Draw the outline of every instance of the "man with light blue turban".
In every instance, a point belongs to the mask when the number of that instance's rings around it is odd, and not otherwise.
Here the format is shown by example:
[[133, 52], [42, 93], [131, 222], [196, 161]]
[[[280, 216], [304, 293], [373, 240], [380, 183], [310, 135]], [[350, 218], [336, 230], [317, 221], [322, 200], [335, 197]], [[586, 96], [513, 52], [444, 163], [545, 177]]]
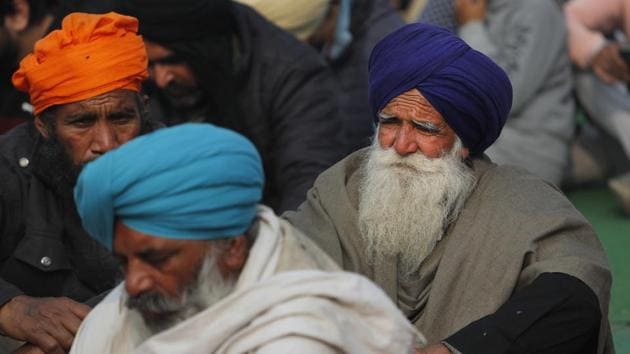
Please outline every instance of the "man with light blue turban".
[[510, 110], [512, 99], [511, 84], [505, 72], [491, 60], [448, 31], [431, 25], [410, 24], [388, 35], [373, 50], [369, 65], [369, 100], [378, 129], [372, 146], [354, 153], [319, 176], [306, 201], [294, 212], [286, 212], [285, 218], [312, 239], [345, 269], [366, 275], [382, 287], [391, 298], [432, 344], [418, 349], [417, 353], [548, 353], [603, 352], [609, 337], [607, 314], [611, 277], [605, 254], [591, 226], [556, 187], [520, 169], [495, 164], [483, 153], [500, 135]]
[[89, 164], [80, 175], [75, 191], [75, 200], [85, 228], [94, 238], [112, 250], [122, 263], [126, 278], [84, 319], [70, 353], [294, 353], [297, 347], [300, 353], [406, 353], [425, 340], [380, 289], [360, 275], [340, 271], [333, 261], [291, 225], [277, 217], [270, 208], [259, 204], [264, 183], [261, 159], [253, 144], [235, 132], [207, 124], [183, 124], [141, 137]]

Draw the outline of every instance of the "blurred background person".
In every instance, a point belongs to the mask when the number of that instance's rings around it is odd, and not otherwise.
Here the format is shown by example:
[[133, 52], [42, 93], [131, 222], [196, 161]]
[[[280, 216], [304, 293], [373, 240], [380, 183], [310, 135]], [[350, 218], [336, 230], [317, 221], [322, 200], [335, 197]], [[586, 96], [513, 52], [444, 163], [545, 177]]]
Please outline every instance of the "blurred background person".
[[429, 0], [420, 17], [420, 21], [439, 25], [455, 32], [470, 45], [490, 57], [506, 71], [512, 83], [514, 92], [512, 110], [500, 137], [486, 152], [494, 162], [501, 164], [513, 164], [524, 168], [559, 186], [569, 168], [569, 149], [575, 127], [575, 106], [572, 91], [571, 67], [567, 52], [565, 23], [559, 3], [552, 0]]
[[347, 145], [338, 138], [343, 126], [337, 103], [338, 90], [335, 86], [331, 71], [315, 51], [271, 24], [249, 7], [226, 0], [134, 0], [121, 2], [121, 11], [138, 18], [149, 57], [149, 74], [150, 116], [170, 125], [186, 122], [208, 122], [237, 131], [250, 139], [261, 153], [266, 177], [263, 201], [277, 212], [297, 207], [303, 200], [318, 174], [347, 153]]
[[407, 23], [414, 22], [416, 21], [419, 15], [426, 4], [427, 0], [390, 0], [390, 2], [395, 9], [397, 9], [403, 18]]
[[28, 102], [28, 95], [14, 88], [11, 81], [11, 76], [18, 66], [20, 60], [33, 49], [34, 43], [47, 32], [55, 17], [54, 13], [57, 9], [58, 1], [54, 0], [44, 1], [30, 0], [2, 0], [0, 7], [2, 26], [0, 30], [0, 133], [6, 132], [15, 126], [32, 118], [32, 107]]
[[[630, 215], [630, 168], [627, 162], [630, 157], [630, 94], [627, 86], [630, 81], [630, 48], [627, 43], [630, 36], [630, 1], [622, 0], [571, 0], [566, 3], [564, 9], [569, 32], [569, 47], [571, 59], [578, 69], [576, 73], [575, 89], [580, 103], [589, 118], [610, 137], [619, 143], [626, 162], [620, 170], [615, 171], [619, 174], [609, 181], [609, 186], [620, 200], [626, 214]], [[611, 158], [610, 154], [601, 155], [594, 159]]]
[[343, 138], [349, 146], [349, 151], [352, 152], [369, 145], [374, 133], [374, 126], [367, 102], [367, 65], [370, 54], [375, 44], [387, 34], [404, 25], [404, 21], [388, 0], [236, 0], [252, 7], [270, 21], [296, 37], [316, 48], [329, 64], [334, 74], [335, 83], [339, 90], [338, 96], [343, 124]]
[[92, 1], [70, 0], [0, 0], [0, 20], [2, 24], [0, 31], [0, 134], [23, 122], [33, 119], [33, 109], [26, 94], [15, 89], [11, 82], [11, 76], [18, 67], [19, 61], [32, 50], [35, 42], [54, 29], [60, 28], [61, 20], [68, 14], [73, 11], [105, 13], [113, 8], [113, 0], [96, 0]]

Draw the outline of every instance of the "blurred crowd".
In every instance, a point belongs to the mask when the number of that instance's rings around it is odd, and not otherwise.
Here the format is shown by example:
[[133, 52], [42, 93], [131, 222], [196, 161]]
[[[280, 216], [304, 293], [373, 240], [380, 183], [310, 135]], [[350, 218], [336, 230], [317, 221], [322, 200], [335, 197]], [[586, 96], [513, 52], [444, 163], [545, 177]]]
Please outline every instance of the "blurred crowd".
[[[150, 115], [168, 126], [184, 121], [201, 121], [209, 113], [220, 112], [226, 116], [242, 116], [238, 119], [216, 118], [212, 121], [244, 133], [260, 147], [271, 182], [266, 188], [266, 198], [273, 207], [281, 211], [297, 205], [316, 174], [346, 154], [368, 145], [374, 131], [367, 105], [367, 63], [371, 49], [381, 37], [408, 22], [417, 21], [439, 25], [456, 33], [474, 48], [490, 56], [507, 71], [515, 90], [511, 116], [500, 138], [486, 153], [496, 162], [520, 166], [563, 188], [572, 188], [607, 181], [627, 211], [630, 207], [629, 112], [627, 93], [629, 47], [626, 37], [626, 2], [605, 0], [600, 6], [587, 1], [534, 1], [523, 3], [505, 0], [477, 1], [433, 0], [425, 1], [378, 0], [362, 1], [342, 0], [290, 1], [238, 0], [259, 13], [270, 22], [319, 52], [319, 59], [271, 38], [269, 43], [252, 40], [252, 46], [228, 56], [230, 43], [225, 38], [204, 53], [202, 40], [189, 45], [194, 36], [180, 34], [178, 39], [148, 26], [143, 36], [159, 45], [148, 47], [153, 73], [143, 89], [150, 97]], [[19, 62], [42, 36], [58, 27], [65, 14], [75, 11], [100, 13], [120, 8], [116, 1], [6, 1], [2, 3], [1, 65], [0, 131], [5, 132], [17, 124], [32, 119], [32, 107], [25, 93], [14, 89], [10, 79]], [[266, 77], [281, 81], [283, 73], [277, 73], [258, 56], [271, 60], [278, 56], [310, 79], [284, 86], [285, 93], [269, 91], [273, 85]], [[257, 129], [252, 126], [272, 120], [287, 120], [289, 125], [283, 132]], [[190, 62], [193, 70], [189, 79], [161, 64], [177, 64], [177, 60]], [[138, 16], [155, 16], [141, 4], [134, 10]], [[162, 62], [164, 43], [171, 49], [167, 62]], [[279, 140], [285, 148], [275, 151], [270, 139]], [[212, 103], [201, 96], [212, 97], [222, 104]], [[212, 71], [210, 63], [224, 69]], [[191, 78], [199, 90], [190, 89]], [[180, 41], [175, 51], [169, 44]], [[300, 115], [298, 124], [292, 115]], [[315, 149], [303, 148], [311, 144]]]
[[[200, 293], [218, 301], [234, 293], [272, 313], [286, 300], [287, 325], [309, 338], [309, 328], [301, 327], [324, 309], [366, 324], [348, 329], [347, 352], [377, 352], [397, 343], [409, 344], [420, 353], [458, 353], [457, 348], [473, 348], [482, 326], [511, 326], [524, 304], [539, 303], [537, 322], [536, 331], [560, 342], [550, 323], [567, 320], [561, 312], [584, 314], [575, 324], [575, 333], [587, 333], [571, 343], [602, 352], [612, 348], [606, 320], [610, 274], [596, 235], [559, 191], [606, 183], [630, 216], [630, 0], [168, 0], [0, 0], [0, 335], [0, 350], [30, 353], [69, 351], [82, 320], [94, 305], [105, 299], [82, 328], [74, 352], [90, 352], [93, 338], [103, 331], [102, 317], [121, 326], [121, 331], [102, 336], [100, 352], [125, 352], [147, 339], [140, 353], [168, 347], [169, 339], [154, 335], [183, 319], [161, 318], [156, 328], [134, 327], [132, 312], [113, 316], [123, 303], [139, 311], [148, 324], [154, 308], [198, 312], [140, 296], [150, 287], [134, 277], [133, 260], [157, 264], [178, 253], [196, 264], [164, 281], [164, 292], [179, 293], [185, 281], [196, 286], [188, 295], [193, 307], [213, 308], [214, 302], [193, 303]], [[233, 337], [258, 345], [267, 341], [259, 319], [278, 320], [257, 313], [224, 338], [218, 329], [208, 341], [228, 346]], [[415, 184], [404, 178], [400, 185], [420, 190], [415, 199], [389, 182], [403, 175], [380, 170], [386, 163], [422, 174], [422, 167], [446, 172], [443, 179]], [[297, 296], [268, 305], [246, 286], [261, 285], [280, 291], [286, 284]], [[428, 300], [429, 282], [442, 294], [470, 292], [479, 295], [469, 303]], [[444, 235], [486, 259], [487, 270], [466, 266], [469, 255], [440, 241]], [[436, 314], [444, 309], [461, 322], [436, 319], [425, 329], [423, 313]], [[200, 273], [225, 286], [218, 293], [202, 293], [208, 282], [192, 280]], [[44, 334], [38, 323], [47, 313], [64, 318], [61, 331], [53, 320]], [[222, 251], [207, 260], [194, 241], [206, 241]], [[385, 289], [384, 294], [366, 279], [338, 273], [339, 268], [363, 274]], [[137, 242], [173, 246], [168, 257]], [[567, 291], [574, 293], [570, 300], [552, 296], [539, 300], [535, 294]], [[185, 322], [174, 335], [188, 336], [200, 324]], [[268, 352], [296, 345], [316, 348], [321, 344], [281, 342]], [[193, 338], [177, 351], [193, 352], [202, 338]], [[440, 277], [442, 264], [460, 275], [452, 279]], [[525, 344], [534, 346], [536, 336], [516, 331]], [[408, 155], [425, 155], [427, 161], [406, 165]], [[374, 308], [382, 322], [351, 301]], [[494, 257], [492, 245], [516, 257]], [[340, 338], [329, 333], [317, 339], [328, 344]], [[352, 301], [353, 288], [340, 285], [351, 284], [365, 292]], [[475, 302], [487, 294], [494, 308]], [[408, 256], [391, 262], [387, 251]], [[468, 232], [479, 236], [467, 247]], [[522, 243], [495, 236], [511, 234]], [[405, 318], [389, 303], [393, 297]], [[424, 244], [406, 235], [423, 235]], [[493, 169], [491, 162], [514, 170]], [[329, 326], [344, 329], [343, 321], [335, 322]], [[302, 275], [314, 282], [303, 287]], [[391, 153], [379, 156], [378, 145]], [[400, 342], [387, 329], [404, 336]], [[122, 275], [126, 285], [115, 286]], [[407, 320], [421, 328], [426, 339]], [[335, 291], [318, 293], [323, 286]]]

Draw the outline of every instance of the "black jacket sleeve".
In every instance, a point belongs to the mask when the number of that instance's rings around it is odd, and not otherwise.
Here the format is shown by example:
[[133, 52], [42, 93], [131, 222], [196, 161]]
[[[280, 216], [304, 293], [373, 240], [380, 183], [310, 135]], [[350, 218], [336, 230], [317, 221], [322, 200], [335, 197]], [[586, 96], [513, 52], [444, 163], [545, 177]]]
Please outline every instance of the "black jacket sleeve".
[[0, 278], [0, 307], [15, 297], [24, 293], [21, 290], [12, 284]]
[[[6, 281], [0, 277], [0, 306], [3, 305], [14, 297], [23, 294], [23, 293], [19, 288], [12, 284]], [[6, 207], [4, 201], [4, 199], [1, 194], [2, 193], [0, 190], [0, 237], [6, 236], [1, 234], [5, 232], [6, 227], [4, 227], [7, 222], [5, 213]]]
[[444, 341], [462, 353], [511, 353], [556, 353], [596, 353], [598, 336], [601, 319], [601, 313], [597, 296], [590, 288], [579, 279], [563, 273], [543, 273], [530, 284], [514, 295], [494, 313], [471, 323]]

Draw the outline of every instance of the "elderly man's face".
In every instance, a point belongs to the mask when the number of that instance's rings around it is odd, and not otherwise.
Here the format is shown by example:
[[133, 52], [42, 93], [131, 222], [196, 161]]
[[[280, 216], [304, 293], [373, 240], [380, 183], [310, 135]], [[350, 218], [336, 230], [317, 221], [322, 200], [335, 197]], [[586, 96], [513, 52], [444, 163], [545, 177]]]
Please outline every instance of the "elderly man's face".
[[180, 240], [157, 237], [134, 230], [119, 221], [115, 224], [114, 253], [122, 263], [125, 276], [125, 285], [129, 298], [127, 306], [140, 312], [147, 326], [155, 333], [162, 331], [218, 302], [232, 291], [235, 281], [247, 258], [247, 249], [245, 235], [227, 240], [212, 241], [200, 240]]
[[465, 162], [468, 151], [442, 117], [415, 88], [395, 98], [381, 111], [378, 137], [369, 150], [360, 187], [358, 214], [359, 228], [366, 243], [366, 254], [368, 262], [376, 263], [392, 257], [397, 257], [399, 275], [406, 277], [411, 276], [420, 269], [420, 265], [433, 251], [450, 223], [457, 217], [475, 184], [475, 176]]
[[[429, 158], [436, 158], [441, 156], [452, 148], [456, 138], [454, 131], [449, 127], [442, 116], [417, 89], [412, 89], [392, 99], [381, 111], [379, 115], [378, 141], [383, 149], [393, 148], [399, 155], [404, 156], [418, 152]], [[463, 148], [462, 153], [463, 158], [468, 155], [468, 150]]]
[[126, 289], [130, 297], [135, 297], [144, 293], [155, 292], [173, 298], [179, 298], [188, 284], [192, 282], [209, 250], [210, 241], [200, 240], [179, 240], [157, 237], [133, 230], [121, 222], [116, 222], [114, 248], [115, 255], [121, 260], [124, 267]]
[[52, 133], [65, 149], [74, 165], [80, 166], [125, 143], [139, 134], [141, 127], [141, 109], [135, 92], [121, 89], [78, 102], [66, 104], [55, 107], [51, 122], [45, 122], [40, 117], [36, 117], [36, 125], [39, 131], [45, 138], [49, 138]]
[[168, 48], [153, 42], [144, 40], [149, 60], [149, 73], [151, 78], [171, 102], [175, 107], [187, 108], [196, 105], [203, 95], [200, 89], [194, 73], [190, 66], [173, 51]]

